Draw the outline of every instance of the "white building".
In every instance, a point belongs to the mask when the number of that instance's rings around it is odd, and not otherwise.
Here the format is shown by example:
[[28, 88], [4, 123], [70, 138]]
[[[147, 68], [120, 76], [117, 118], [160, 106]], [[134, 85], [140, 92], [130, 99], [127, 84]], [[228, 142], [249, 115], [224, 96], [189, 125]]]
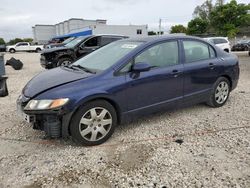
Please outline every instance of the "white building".
[[[41, 43], [41, 44], [45, 43], [52, 38], [56, 38], [56, 37], [60, 38], [68, 36], [77, 36], [89, 34], [116, 34], [125, 35], [130, 37], [143, 36], [143, 37], [148, 35], [148, 32], [147, 25], [106, 25], [107, 21], [105, 20], [100, 19], [94, 20], [90, 20], [75, 18], [71, 18], [71, 19], [58, 23], [54, 25], [36, 25], [32, 28], [33, 32], [34, 42]], [[84, 32], [87, 31], [89, 32]]]

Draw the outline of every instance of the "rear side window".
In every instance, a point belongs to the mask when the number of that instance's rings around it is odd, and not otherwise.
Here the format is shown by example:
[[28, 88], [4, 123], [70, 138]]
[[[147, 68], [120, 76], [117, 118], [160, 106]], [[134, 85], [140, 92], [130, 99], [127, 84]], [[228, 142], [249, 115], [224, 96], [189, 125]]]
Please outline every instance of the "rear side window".
[[183, 41], [183, 43], [185, 54], [186, 63], [194, 62], [196, 61], [205, 60], [210, 58], [209, 46], [207, 44], [197, 41]]
[[226, 39], [220, 38], [216, 39], [213, 39], [213, 43], [215, 44], [219, 44], [228, 43]]
[[116, 37], [107, 37], [105, 36], [101, 38], [101, 46], [102, 46], [106, 45], [110, 43], [118, 40], [122, 38]]

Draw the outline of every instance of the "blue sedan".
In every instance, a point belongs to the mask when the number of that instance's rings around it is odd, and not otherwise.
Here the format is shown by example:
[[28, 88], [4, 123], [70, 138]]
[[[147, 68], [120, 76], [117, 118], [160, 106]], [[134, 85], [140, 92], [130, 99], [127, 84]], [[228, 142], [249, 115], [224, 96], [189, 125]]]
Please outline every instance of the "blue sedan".
[[40, 73], [27, 83], [17, 101], [18, 113], [27, 121], [33, 124], [33, 128], [45, 131], [51, 138], [66, 137], [71, 136], [76, 142], [85, 145], [96, 145], [105, 142], [112, 134], [117, 124], [151, 113], [198, 103], [206, 103], [212, 107], [222, 107], [228, 99], [230, 93], [237, 85], [239, 74], [238, 58], [232, 54], [227, 53], [199, 38], [187, 36], [168, 35], [170, 36], [127, 39], [112, 43], [80, 59], [73, 64]]

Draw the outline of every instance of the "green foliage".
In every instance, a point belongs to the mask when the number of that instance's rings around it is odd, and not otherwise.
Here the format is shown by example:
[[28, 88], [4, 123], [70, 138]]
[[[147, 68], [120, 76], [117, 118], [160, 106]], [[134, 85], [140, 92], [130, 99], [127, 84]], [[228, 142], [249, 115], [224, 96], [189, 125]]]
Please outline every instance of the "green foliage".
[[0, 45], [6, 44], [5, 43], [5, 42], [3, 38], [0, 38]]
[[27, 42], [32, 43], [33, 41], [33, 39], [31, 38], [25, 38], [24, 37], [23, 42]]
[[149, 35], [157, 35], [157, 33], [153, 31], [149, 31], [148, 34]]
[[13, 45], [19, 42], [23, 42], [24, 41], [20, 38], [16, 38], [11, 40], [8, 42], [8, 45]]
[[201, 18], [201, 19], [209, 21], [211, 12], [213, 8], [212, 0], [207, 0], [201, 5], [196, 7], [193, 13], [194, 16], [197, 17]]
[[[237, 4], [237, 0], [232, 0], [228, 3], [225, 4], [225, 0], [216, 0], [214, 5], [212, 4], [212, 0], [207, 0], [201, 5], [196, 7], [193, 14], [196, 18], [200, 18], [201, 20], [194, 19], [189, 22], [188, 31], [189, 34], [200, 34], [204, 32], [214, 31], [217, 35], [226, 36], [230, 38], [234, 37], [240, 30], [244, 27], [250, 26], [250, 14], [247, 14], [247, 11], [250, 10], [250, 4]], [[206, 21], [208, 25], [206, 27], [206, 23], [200, 20]], [[206, 30], [204, 31], [204, 27]]]
[[181, 25], [175, 25], [171, 27], [170, 33], [186, 33], [187, 32], [187, 28], [185, 26]]
[[16, 38], [11, 40], [8, 42], [8, 45], [13, 45], [19, 42], [28, 42], [30, 43], [34, 40], [31, 38], [26, 38], [22, 39], [20, 38]]
[[239, 30], [238, 28], [245, 26], [249, 26], [250, 24], [250, 15], [246, 13], [248, 12], [246, 11], [250, 10], [250, 5], [240, 4], [236, 4], [238, 3], [234, 0], [230, 0], [232, 1], [228, 3], [220, 6], [216, 6], [211, 13], [211, 25], [216, 31], [218, 35], [233, 37], [237, 34]]
[[207, 20], [204, 20], [200, 18], [196, 18], [192, 20], [188, 23], [187, 33], [191, 35], [199, 34], [203, 34], [206, 33], [207, 29], [209, 24]]

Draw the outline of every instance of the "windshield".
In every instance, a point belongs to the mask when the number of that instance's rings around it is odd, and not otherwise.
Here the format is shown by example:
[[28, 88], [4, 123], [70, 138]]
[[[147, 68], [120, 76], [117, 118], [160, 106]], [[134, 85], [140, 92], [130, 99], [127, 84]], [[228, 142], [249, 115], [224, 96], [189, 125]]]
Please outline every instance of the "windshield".
[[64, 41], [63, 40], [63, 44], [66, 44], [75, 39], [75, 37], [71, 37], [69, 38]]
[[81, 42], [89, 36], [82, 36], [80, 37], [79, 37], [71, 41], [64, 46], [68, 47], [74, 47], [80, 43]]
[[73, 63], [73, 65], [79, 65], [86, 68], [97, 71], [102, 71], [107, 69], [113, 65], [119, 60], [130, 52], [134, 49], [142, 44], [143, 42], [120, 41], [119, 41], [117, 41], [109, 44], [86, 56]]

